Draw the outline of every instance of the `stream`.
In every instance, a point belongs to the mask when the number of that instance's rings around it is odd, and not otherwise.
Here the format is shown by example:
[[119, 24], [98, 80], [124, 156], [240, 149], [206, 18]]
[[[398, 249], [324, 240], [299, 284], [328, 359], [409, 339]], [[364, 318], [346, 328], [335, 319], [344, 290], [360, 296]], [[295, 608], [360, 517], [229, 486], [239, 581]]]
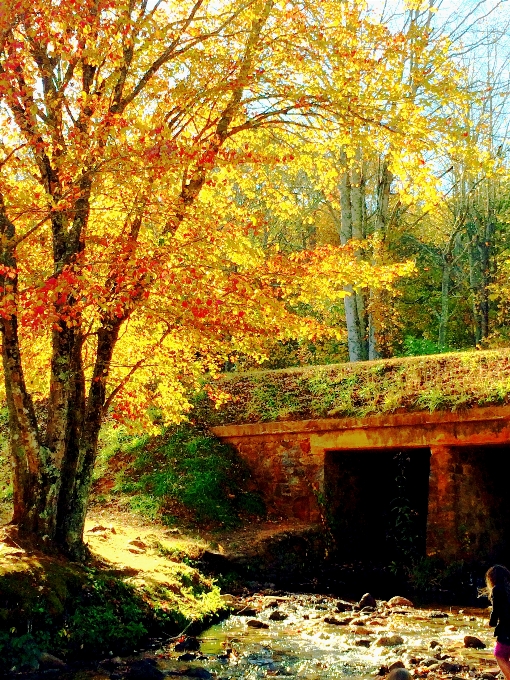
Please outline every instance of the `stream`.
[[[498, 673], [492, 650], [494, 642], [493, 631], [487, 627], [488, 610], [454, 608], [420, 609], [378, 602], [375, 608], [353, 611], [351, 605], [332, 597], [298, 594], [279, 596], [257, 594], [242, 600], [232, 598], [237, 613], [202, 633], [198, 638], [184, 638], [176, 651], [175, 643], [144, 655], [144, 659], [129, 663], [113, 659], [102, 677], [138, 680], [167, 676], [227, 679], [245, 678], [252, 679], [279, 676], [309, 680], [321, 680], [325, 678], [353, 678], [366, 679], [387, 673], [393, 664], [404, 666], [417, 678], [478, 678], [493, 680]], [[465, 648], [464, 636], [474, 636], [485, 648]]]

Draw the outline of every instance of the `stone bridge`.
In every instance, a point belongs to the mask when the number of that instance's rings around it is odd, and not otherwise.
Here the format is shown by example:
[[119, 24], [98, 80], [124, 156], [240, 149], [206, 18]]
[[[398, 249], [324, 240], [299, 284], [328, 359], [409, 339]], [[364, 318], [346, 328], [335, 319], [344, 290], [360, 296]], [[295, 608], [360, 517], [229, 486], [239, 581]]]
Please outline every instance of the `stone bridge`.
[[510, 405], [498, 405], [453, 412], [418, 412], [378, 415], [362, 418], [328, 418], [244, 424], [221, 425], [212, 428], [217, 436], [235, 446], [250, 467], [257, 487], [262, 491], [271, 512], [281, 517], [318, 522], [326, 516], [347, 558], [358, 559], [375, 554], [384, 555], [388, 519], [392, 505], [400, 493], [398, 464], [406, 464], [407, 503], [416, 521], [422, 553], [452, 559], [477, 560], [481, 559], [510, 560]]

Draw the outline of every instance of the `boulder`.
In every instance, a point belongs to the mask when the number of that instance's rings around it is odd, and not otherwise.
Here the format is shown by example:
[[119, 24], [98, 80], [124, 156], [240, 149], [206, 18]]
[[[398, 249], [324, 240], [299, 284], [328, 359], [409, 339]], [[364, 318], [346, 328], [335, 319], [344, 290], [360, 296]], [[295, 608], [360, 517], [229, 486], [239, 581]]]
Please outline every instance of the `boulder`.
[[469, 648], [482, 649], [486, 648], [486, 644], [482, 640], [475, 636], [468, 635], [464, 637], [464, 647]]
[[288, 618], [288, 614], [285, 613], [278, 610], [275, 611], [270, 614], [269, 619], [269, 620], [274, 621], [282, 621]]
[[257, 619], [252, 619], [247, 622], [248, 626], [253, 628], [264, 629], [268, 629], [270, 625], [266, 623]]
[[379, 646], [395, 646], [404, 644], [404, 640], [401, 636], [394, 634], [396, 635], [391, 635], [383, 636], [377, 640], [376, 644]]
[[363, 595], [358, 604], [359, 609], [363, 609], [365, 607], [374, 607], [374, 609], [377, 605], [375, 598], [369, 593], [367, 593]]
[[399, 607], [409, 607], [414, 608], [414, 604], [408, 599], [404, 597], [399, 596], [395, 596], [390, 599], [387, 604], [390, 608]]
[[437, 648], [435, 647], [441, 646], [440, 642], [439, 642], [436, 640], [431, 640], [429, 644], [429, 647], [432, 649]]

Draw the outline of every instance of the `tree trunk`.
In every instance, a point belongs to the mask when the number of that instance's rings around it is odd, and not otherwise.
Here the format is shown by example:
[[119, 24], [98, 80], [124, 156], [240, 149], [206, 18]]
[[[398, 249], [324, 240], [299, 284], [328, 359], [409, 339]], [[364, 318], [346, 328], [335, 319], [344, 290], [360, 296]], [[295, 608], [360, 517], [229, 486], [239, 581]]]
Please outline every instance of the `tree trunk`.
[[451, 264], [448, 258], [443, 261], [442, 274], [441, 299], [441, 309], [439, 322], [438, 339], [438, 346], [442, 351], [446, 346], [446, 339], [449, 317], [449, 292], [451, 273]]
[[[339, 186], [341, 214], [340, 240], [343, 246], [351, 239], [361, 240], [363, 236], [363, 205], [364, 201], [363, 190], [363, 181], [360, 154], [356, 164], [353, 168], [349, 168], [346, 155], [344, 151], [341, 155], [341, 162], [345, 166], [340, 178]], [[350, 362], [365, 361], [368, 357], [368, 347], [366, 305], [363, 292], [355, 290], [349, 285], [344, 288], [349, 294], [344, 299], [344, 306], [347, 330], [349, 358]], [[362, 257], [358, 252], [357, 256]]]

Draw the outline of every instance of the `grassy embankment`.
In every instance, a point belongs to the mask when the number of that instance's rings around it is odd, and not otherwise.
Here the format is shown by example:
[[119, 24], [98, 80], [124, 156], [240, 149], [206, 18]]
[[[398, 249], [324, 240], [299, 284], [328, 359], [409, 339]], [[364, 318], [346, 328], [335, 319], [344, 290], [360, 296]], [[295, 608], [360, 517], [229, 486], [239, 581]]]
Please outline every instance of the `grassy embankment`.
[[230, 395], [230, 399], [218, 409], [213, 409], [205, 398], [199, 405], [200, 415], [211, 425], [219, 425], [324, 418], [359, 417], [404, 412], [429, 411], [452, 411], [469, 408], [510, 403], [510, 349], [488, 351], [464, 352], [346, 364], [302, 367], [272, 371], [255, 371], [227, 374], [218, 381], [217, 386]]

